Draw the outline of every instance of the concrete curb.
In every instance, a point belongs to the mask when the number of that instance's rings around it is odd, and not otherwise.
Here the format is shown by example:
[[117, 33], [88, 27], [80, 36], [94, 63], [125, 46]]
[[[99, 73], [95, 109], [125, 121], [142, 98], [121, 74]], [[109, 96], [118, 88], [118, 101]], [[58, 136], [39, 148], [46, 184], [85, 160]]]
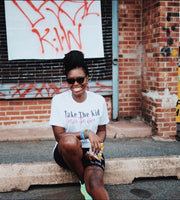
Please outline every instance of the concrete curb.
[[[79, 182], [75, 174], [61, 168], [54, 162], [44, 162], [40, 163], [28, 163], [6, 164], [0, 164], [0, 171], [1, 172], [0, 179], [0, 192], [5, 192], [21, 190], [22, 191], [28, 190], [31, 185], [45, 185], [71, 183], [75, 183]], [[167, 156], [165, 157], [150, 157], [128, 158], [106, 159], [106, 167], [104, 179], [105, 184], [111, 185], [120, 184], [130, 184], [135, 178], [146, 177], [160, 177], [177, 176], [178, 179], [180, 179], [180, 156]]]

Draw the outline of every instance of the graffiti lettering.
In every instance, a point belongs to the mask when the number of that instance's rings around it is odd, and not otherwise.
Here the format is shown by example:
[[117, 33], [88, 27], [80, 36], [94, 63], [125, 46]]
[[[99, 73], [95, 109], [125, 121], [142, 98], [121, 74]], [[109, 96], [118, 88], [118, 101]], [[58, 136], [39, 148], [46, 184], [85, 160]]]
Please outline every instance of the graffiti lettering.
[[[99, 17], [101, 15], [95, 12], [91, 12], [90, 9], [95, 1], [95, 0], [88, 1], [86, 0], [73, 1], [71, 0], [62, 1], [48, 0], [38, 1], [38, 3], [31, 0], [17, 1], [19, 0], [11, 0], [12, 2], [18, 9], [23, 15], [30, 25], [32, 33], [37, 36], [41, 50], [41, 53], [44, 54], [46, 50], [47, 46], [49, 46], [56, 52], [62, 52], [65, 48], [71, 50], [72, 46], [72, 42], [75, 44], [77, 49], [82, 50], [82, 37], [81, 32], [84, 22], [85, 24], [85, 19], [91, 15]], [[67, 22], [71, 26], [66, 26]], [[70, 7], [71, 9], [66, 9]], [[69, 11], [71, 10], [71, 14]]]
[[[174, 58], [175, 57], [178, 55], [178, 51], [176, 49], [172, 48], [170, 48], [174, 43], [174, 42], [173, 38], [170, 37], [171, 33], [171, 31], [175, 31], [176, 28], [174, 24], [171, 28], [171, 29], [167, 27], [168, 28], [162, 27], [163, 32], [164, 31], [166, 31], [166, 35], [163, 39], [163, 41], [167, 42], [167, 45], [162, 48], [161, 50], [161, 54], [165, 57], [169, 57], [171, 54]], [[167, 16], [167, 21], [171, 21], [171, 13], [168, 13]], [[176, 43], [175, 45], [177, 46]]]
[[46, 97], [52, 97], [53, 95], [67, 90], [67, 85], [63, 83], [64, 84], [57, 84], [47, 83], [43, 83], [38, 86], [35, 84], [20, 84], [13, 86], [9, 88], [9, 93], [11, 96], [11, 98], [25, 98], [32, 93], [34, 98], [40, 97], [44, 97], [46, 94]]
[[[69, 90], [69, 89], [66, 83], [49, 83], [35, 84], [31, 83], [27, 84], [26, 83], [24, 84], [12, 85], [11, 83], [9, 87], [8, 88], [7, 86], [5, 91], [1, 90], [0, 93], [0, 97], [1, 99], [12, 98], [35, 98], [52, 97], [56, 94], [58, 94], [66, 91]], [[112, 86], [108, 86], [104, 84], [97, 82], [93, 85], [88, 87], [88, 90], [95, 92], [112, 91]]]

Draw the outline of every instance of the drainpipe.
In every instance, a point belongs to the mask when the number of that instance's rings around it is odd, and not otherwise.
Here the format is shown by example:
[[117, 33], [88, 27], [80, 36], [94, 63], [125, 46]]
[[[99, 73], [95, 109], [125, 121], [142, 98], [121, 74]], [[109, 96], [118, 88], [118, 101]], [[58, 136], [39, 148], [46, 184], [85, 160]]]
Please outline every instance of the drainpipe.
[[119, 104], [119, 73], [118, 67], [119, 69], [118, 62], [118, 44], [119, 46], [118, 38], [119, 34], [118, 33], [118, 0], [112, 0], [112, 78], [113, 90], [112, 97], [113, 115], [113, 120], [118, 120]]

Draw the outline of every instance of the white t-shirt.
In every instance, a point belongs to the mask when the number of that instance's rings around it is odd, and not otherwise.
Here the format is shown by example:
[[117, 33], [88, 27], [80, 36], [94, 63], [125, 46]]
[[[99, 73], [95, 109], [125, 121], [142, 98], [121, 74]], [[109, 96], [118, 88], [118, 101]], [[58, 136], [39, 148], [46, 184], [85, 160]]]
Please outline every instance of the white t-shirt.
[[[63, 93], [57, 95], [53, 97], [52, 101], [51, 110], [50, 122], [49, 123], [50, 125], [59, 126], [65, 128], [65, 132], [78, 132], [82, 131], [86, 129], [89, 129], [95, 133], [97, 133], [98, 124], [99, 125], [104, 125], [108, 123], [109, 121], [106, 103], [104, 98], [98, 94], [89, 91], [85, 91], [87, 92], [87, 97], [85, 101], [81, 103], [76, 102], [72, 97], [72, 93], [70, 90]], [[88, 148], [91, 146], [90, 142], [87, 138], [86, 140], [81, 140], [82, 146], [82, 148]]]

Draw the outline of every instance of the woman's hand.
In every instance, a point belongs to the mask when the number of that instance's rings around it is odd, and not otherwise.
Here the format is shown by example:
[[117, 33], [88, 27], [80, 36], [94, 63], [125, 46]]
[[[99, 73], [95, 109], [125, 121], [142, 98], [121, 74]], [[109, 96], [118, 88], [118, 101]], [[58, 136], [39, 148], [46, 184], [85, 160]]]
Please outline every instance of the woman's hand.
[[95, 132], [90, 131], [89, 134], [88, 140], [89, 139], [91, 143], [92, 151], [96, 154], [98, 154], [101, 148], [101, 145], [99, 145], [103, 142], [99, 136], [94, 133]]

